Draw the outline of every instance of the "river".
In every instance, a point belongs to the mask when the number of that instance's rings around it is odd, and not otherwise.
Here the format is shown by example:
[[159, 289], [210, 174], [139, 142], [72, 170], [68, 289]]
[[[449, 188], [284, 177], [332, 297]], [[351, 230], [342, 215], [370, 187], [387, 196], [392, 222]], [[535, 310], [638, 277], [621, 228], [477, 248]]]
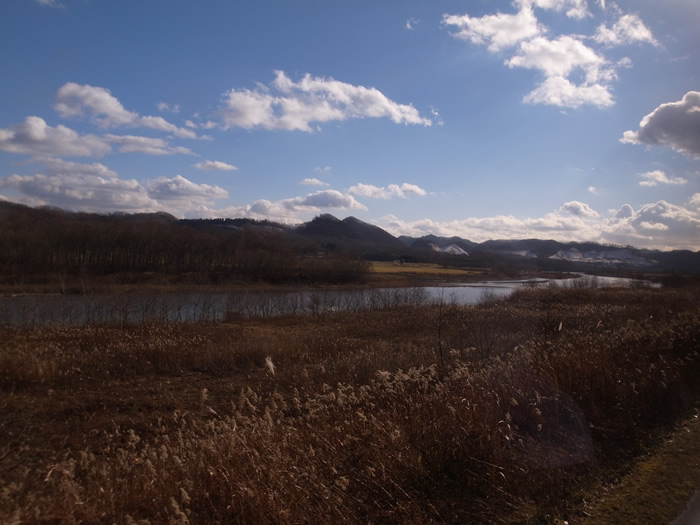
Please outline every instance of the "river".
[[628, 286], [639, 281], [617, 278], [581, 276], [576, 279], [554, 281], [545, 279], [490, 281], [432, 286], [398, 288], [322, 289], [291, 291], [258, 291], [186, 292], [158, 293], [150, 291], [133, 291], [120, 293], [75, 295], [45, 294], [4, 296], [0, 297], [0, 326], [30, 327], [56, 325], [117, 324], [155, 322], [174, 322], [219, 321], [238, 318], [259, 318], [283, 315], [312, 314], [328, 311], [352, 311], [385, 309], [405, 305], [424, 305], [437, 302], [465, 305], [472, 305], [509, 296], [516, 289], [526, 286]]

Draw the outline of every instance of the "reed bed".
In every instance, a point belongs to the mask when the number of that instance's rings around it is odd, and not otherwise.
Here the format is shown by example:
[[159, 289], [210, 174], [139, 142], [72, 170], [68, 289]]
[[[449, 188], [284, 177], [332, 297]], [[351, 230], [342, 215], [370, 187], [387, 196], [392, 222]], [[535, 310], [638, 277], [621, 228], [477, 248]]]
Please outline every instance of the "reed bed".
[[574, 521], [587, 486], [615, 471], [624, 459], [644, 451], [658, 433], [692, 408], [700, 393], [700, 312], [697, 291], [556, 289], [521, 291], [508, 300], [471, 307], [395, 305], [378, 310], [184, 324], [57, 326], [38, 329], [1, 329], [0, 351], [0, 521], [10, 523], [418, 523], [554, 523], [556, 519]]

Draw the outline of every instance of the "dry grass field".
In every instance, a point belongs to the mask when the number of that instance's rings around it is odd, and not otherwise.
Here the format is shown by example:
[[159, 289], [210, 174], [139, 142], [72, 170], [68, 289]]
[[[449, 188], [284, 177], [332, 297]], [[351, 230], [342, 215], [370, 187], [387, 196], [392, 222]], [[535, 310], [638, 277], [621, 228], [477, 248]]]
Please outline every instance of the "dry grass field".
[[630, 459], [646, 450], [696, 403], [700, 389], [700, 312], [697, 290], [554, 289], [519, 291], [508, 300], [467, 307], [444, 304], [365, 311], [206, 323], [67, 327], [59, 326], [36, 329], [0, 328], [0, 523], [515, 523], [577, 523], [593, 487], [616, 477]]

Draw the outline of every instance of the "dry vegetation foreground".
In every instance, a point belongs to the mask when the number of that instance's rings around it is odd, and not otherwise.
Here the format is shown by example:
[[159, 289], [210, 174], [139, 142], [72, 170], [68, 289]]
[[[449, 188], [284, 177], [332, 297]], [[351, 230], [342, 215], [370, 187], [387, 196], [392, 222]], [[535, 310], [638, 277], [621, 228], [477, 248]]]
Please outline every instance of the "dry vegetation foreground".
[[0, 330], [0, 523], [551, 523], [580, 520], [592, 487], [619, 474], [628, 459], [647, 450], [662, 431], [687, 414], [700, 395], [700, 310], [697, 291], [560, 289], [521, 291], [509, 300], [472, 307], [443, 305], [204, 324], [64, 327]]

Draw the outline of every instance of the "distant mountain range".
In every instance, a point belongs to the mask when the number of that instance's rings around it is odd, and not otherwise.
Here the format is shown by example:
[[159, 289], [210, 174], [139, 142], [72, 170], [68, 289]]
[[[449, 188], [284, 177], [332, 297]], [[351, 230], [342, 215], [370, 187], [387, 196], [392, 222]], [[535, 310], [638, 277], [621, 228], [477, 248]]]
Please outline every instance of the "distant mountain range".
[[[688, 273], [700, 273], [700, 253], [686, 250], [664, 251], [607, 245], [589, 242], [565, 242], [535, 239], [513, 240], [491, 240], [479, 243], [457, 237], [443, 237], [428, 235], [418, 238], [406, 236], [396, 237], [379, 227], [350, 216], [341, 220], [329, 214], [322, 214], [310, 221], [299, 225], [289, 225], [243, 218], [231, 219], [179, 219], [166, 213], [138, 214], [112, 214], [108, 215], [77, 213], [53, 210], [79, 221], [124, 221], [134, 224], [147, 222], [175, 228], [182, 227], [223, 233], [228, 230], [253, 233], [262, 245], [275, 246], [283, 243], [301, 255], [318, 255], [326, 253], [347, 253], [358, 254], [368, 260], [398, 260], [421, 262], [435, 262], [455, 266], [493, 269], [506, 274], [526, 270], [559, 271], [589, 271], [593, 268]], [[13, 238], [11, 232], [24, 230], [27, 225], [36, 224], [52, 216], [49, 208], [31, 208], [5, 201], [0, 203], [0, 233], [5, 232], [7, 239]]]
[[297, 226], [291, 226], [237, 219], [240, 226], [274, 228], [289, 235], [314, 242], [323, 250], [334, 251], [346, 250], [359, 253], [367, 258], [380, 260], [395, 259], [431, 261], [448, 261], [452, 264], [468, 266], [493, 265], [528, 267], [546, 270], [586, 270], [592, 267], [615, 268], [644, 271], [674, 271], [686, 273], [700, 273], [700, 253], [684, 250], [664, 251], [607, 245], [589, 242], [562, 242], [551, 240], [530, 239], [518, 240], [491, 240], [479, 243], [457, 237], [443, 237], [428, 235], [418, 238], [406, 236], [396, 237], [377, 226], [369, 224], [354, 217], [348, 217], [341, 220], [329, 214], [322, 214], [310, 221]]
[[590, 266], [641, 270], [672, 271], [696, 273], [700, 272], [700, 253], [686, 250], [665, 251], [641, 249], [628, 246], [614, 246], [588, 242], [564, 242], [535, 239], [511, 240], [494, 240], [478, 243], [458, 237], [439, 237], [435, 235], [427, 235], [418, 238], [405, 236], [395, 237], [381, 228], [351, 217], [341, 220], [329, 214], [323, 214], [295, 228], [282, 227], [291, 233], [319, 241], [327, 246], [331, 245], [336, 249], [351, 249], [361, 252], [365, 257], [386, 259], [391, 256], [396, 258], [421, 259], [449, 258], [454, 261], [475, 262], [499, 259], [502, 264], [538, 265], [544, 269], [585, 269]]

